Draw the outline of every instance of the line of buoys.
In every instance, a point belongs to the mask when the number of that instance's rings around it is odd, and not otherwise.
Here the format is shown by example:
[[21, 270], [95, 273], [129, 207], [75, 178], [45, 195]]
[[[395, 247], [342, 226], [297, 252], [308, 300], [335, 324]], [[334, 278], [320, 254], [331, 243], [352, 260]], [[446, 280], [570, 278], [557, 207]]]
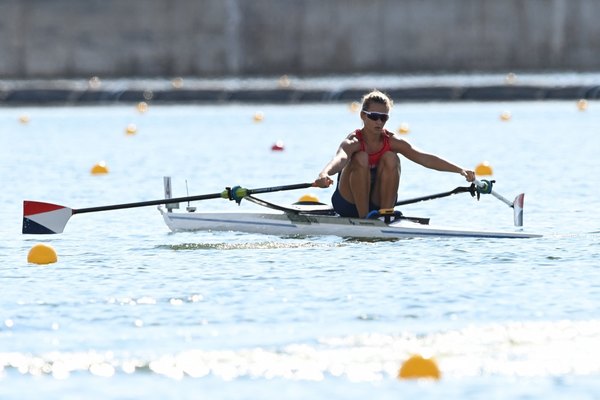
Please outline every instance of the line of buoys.
[[28, 263], [41, 264], [49, 264], [57, 262], [58, 258], [56, 252], [52, 246], [42, 243], [38, 243], [31, 248], [28, 254], [27, 259]]
[[398, 373], [398, 379], [430, 379], [439, 380], [441, 376], [441, 373], [437, 364], [433, 358], [425, 358], [417, 354], [410, 357], [403, 363]]

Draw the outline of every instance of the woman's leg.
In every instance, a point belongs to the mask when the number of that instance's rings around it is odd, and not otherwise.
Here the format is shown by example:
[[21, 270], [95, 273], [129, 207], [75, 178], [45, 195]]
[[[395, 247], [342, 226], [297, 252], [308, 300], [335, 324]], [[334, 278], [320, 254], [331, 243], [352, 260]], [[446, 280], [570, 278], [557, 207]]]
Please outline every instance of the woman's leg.
[[338, 190], [342, 197], [349, 202], [355, 204], [360, 218], [365, 218], [369, 211], [369, 204], [371, 180], [370, 171], [368, 163], [368, 155], [364, 152], [359, 152], [354, 154], [346, 167], [342, 170]]
[[383, 209], [390, 208], [394, 208], [397, 197], [401, 172], [400, 159], [394, 152], [385, 152], [382, 156], [379, 162], [377, 172], [377, 177], [371, 199], [374, 204], [378, 204]]

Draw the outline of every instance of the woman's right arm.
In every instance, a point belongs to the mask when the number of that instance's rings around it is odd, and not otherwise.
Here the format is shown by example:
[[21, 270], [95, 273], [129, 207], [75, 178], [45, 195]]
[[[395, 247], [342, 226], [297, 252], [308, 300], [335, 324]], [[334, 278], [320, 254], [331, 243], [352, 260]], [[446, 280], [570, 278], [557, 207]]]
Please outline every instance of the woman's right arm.
[[318, 187], [325, 188], [329, 187], [334, 182], [330, 177], [335, 175], [341, 171], [347, 164], [351, 156], [355, 151], [356, 143], [349, 137], [341, 143], [335, 155], [319, 174], [317, 179], [315, 180], [314, 185]]

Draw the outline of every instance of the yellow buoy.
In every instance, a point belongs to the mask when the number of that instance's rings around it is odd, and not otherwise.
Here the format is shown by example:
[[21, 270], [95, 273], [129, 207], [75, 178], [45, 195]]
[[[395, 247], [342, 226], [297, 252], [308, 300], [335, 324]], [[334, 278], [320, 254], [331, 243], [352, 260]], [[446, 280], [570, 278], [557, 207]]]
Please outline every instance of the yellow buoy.
[[48, 264], [57, 262], [58, 258], [56, 252], [52, 246], [40, 243], [31, 248], [28, 254], [27, 260], [29, 263], [40, 264]]
[[144, 113], [148, 111], [148, 105], [146, 102], [142, 101], [137, 104], [137, 109], [139, 113]]
[[476, 166], [475, 171], [476, 175], [481, 176], [488, 176], [493, 175], [493, 169], [489, 163], [490, 162], [484, 161]]
[[420, 355], [413, 355], [402, 364], [398, 374], [398, 378], [403, 379], [420, 379], [424, 378], [435, 379], [440, 379], [441, 374], [436, 362], [430, 358], [424, 358]]
[[19, 117], [19, 122], [23, 124], [26, 124], [30, 122], [30, 117], [26, 114], [24, 114]]
[[253, 120], [254, 118], [254, 122], [259, 122], [263, 121], [264, 117], [264, 114], [261, 112], [256, 112], [254, 115]]
[[500, 118], [503, 121], [509, 121], [512, 117], [512, 115], [510, 111], [505, 111], [501, 113]]
[[359, 102], [353, 101], [355, 102], [350, 103], [349, 107], [350, 111], [354, 113], [358, 112], [361, 106]]
[[299, 198], [298, 202], [301, 203], [318, 203], [319, 201], [318, 197], [316, 195], [309, 193], [307, 194], [305, 194]]
[[136, 132], [137, 134], [137, 128], [135, 124], [131, 123], [127, 125], [126, 130], [126, 134], [129, 135], [134, 135]]
[[580, 99], [577, 103], [577, 108], [581, 111], [585, 111], [588, 107], [588, 101], [584, 99]]
[[105, 161], [100, 161], [91, 168], [91, 174], [107, 174], [109, 171], [107, 166], [106, 165]]
[[409, 125], [406, 123], [401, 123], [400, 127], [398, 129], [398, 133], [403, 134], [408, 134], [410, 131]]

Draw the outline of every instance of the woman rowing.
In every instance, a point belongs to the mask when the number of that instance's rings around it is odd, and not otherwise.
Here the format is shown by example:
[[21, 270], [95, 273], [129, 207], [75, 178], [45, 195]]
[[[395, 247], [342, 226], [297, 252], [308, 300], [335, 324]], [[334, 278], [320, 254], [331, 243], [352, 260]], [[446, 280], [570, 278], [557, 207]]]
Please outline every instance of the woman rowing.
[[320, 173], [314, 183], [317, 187], [328, 188], [333, 182], [331, 176], [339, 174], [336, 189], [332, 196], [332, 205], [338, 214], [345, 217], [367, 217], [372, 210], [391, 209], [395, 206], [400, 178], [400, 162], [398, 154], [402, 154], [406, 158], [425, 167], [436, 170], [459, 173], [470, 182], [475, 181], [475, 173], [430, 153], [422, 152], [384, 128], [394, 102], [384, 93], [375, 90], [363, 96], [360, 117], [364, 126], [349, 134], [341, 143], [335, 155]]

